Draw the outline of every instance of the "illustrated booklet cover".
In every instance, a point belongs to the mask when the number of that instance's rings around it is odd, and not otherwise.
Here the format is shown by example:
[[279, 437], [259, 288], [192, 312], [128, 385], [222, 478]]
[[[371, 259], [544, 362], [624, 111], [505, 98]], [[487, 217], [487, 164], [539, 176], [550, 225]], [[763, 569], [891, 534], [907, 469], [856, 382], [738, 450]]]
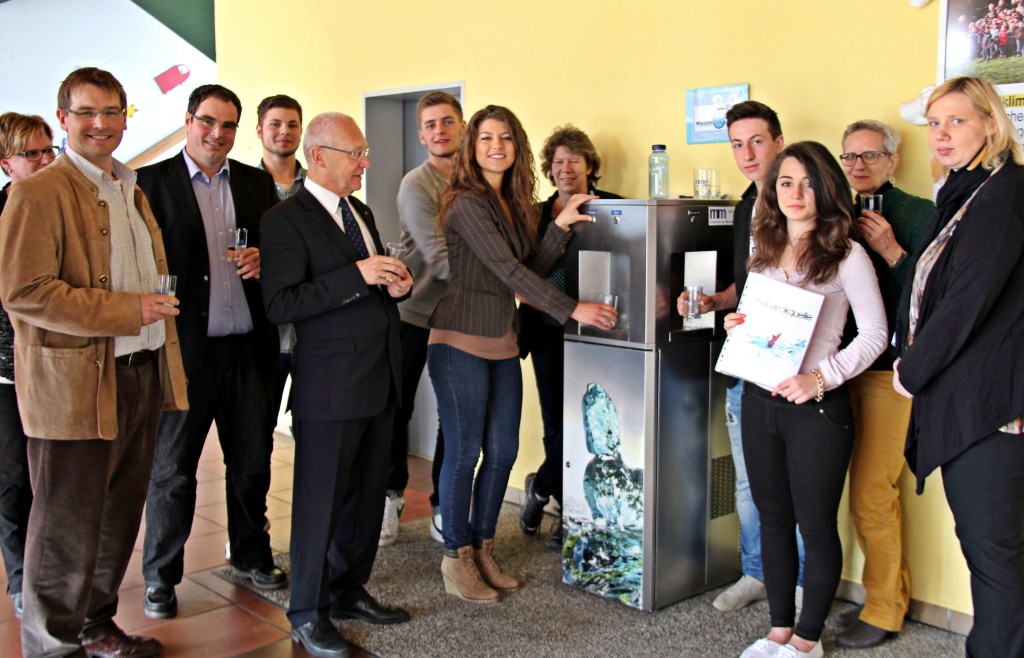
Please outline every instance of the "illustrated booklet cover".
[[824, 300], [824, 296], [751, 272], [736, 310], [746, 315], [744, 323], [734, 327], [725, 342], [716, 365], [716, 371], [772, 388], [782, 381], [798, 373]]

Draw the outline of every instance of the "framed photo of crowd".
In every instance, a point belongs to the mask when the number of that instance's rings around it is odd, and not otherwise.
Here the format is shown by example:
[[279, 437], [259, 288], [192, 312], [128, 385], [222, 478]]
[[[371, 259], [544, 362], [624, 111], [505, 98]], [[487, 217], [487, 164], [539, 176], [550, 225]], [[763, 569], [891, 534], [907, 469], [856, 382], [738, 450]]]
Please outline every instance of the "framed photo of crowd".
[[969, 75], [983, 77], [996, 85], [1002, 95], [1007, 113], [1024, 142], [1024, 0], [943, 0], [940, 12], [940, 26], [938, 82], [960, 75]]

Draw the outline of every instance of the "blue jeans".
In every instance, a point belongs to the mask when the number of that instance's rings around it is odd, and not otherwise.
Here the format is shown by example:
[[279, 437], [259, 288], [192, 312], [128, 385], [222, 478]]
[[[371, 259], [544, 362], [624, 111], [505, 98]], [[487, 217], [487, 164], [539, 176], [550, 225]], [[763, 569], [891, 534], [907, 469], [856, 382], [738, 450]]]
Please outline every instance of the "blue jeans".
[[[440, 475], [440, 504], [445, 549], [455, 550], [470, 545], [475, 541], [493, 538], [511, 469], [517, 457], [522, 400], [522, 378], [518, 357], [500, 360], [483, 359], [443, 344], [435, 344], [428, 347], [428, 371], [435, 392], [445, 443], [445, 456]], [[474, 473], [482, 450], [483, 457], [474, 482]]]
[[[736, 475], [736, 507], [740, 523], [740, 536], [741, 566], [743, 574], [764, 582], [764, 576], [761, 559], [760, 521], [759, 514], [752, 497], [742, 447], [741, 420], [743, 381], [739, 381], [736, 385], [726, 389], [725, 414]], [[797, 531], [797, 541], [800, 567], [798, 584], [803, 585], [804, 547], [802, 538]]]

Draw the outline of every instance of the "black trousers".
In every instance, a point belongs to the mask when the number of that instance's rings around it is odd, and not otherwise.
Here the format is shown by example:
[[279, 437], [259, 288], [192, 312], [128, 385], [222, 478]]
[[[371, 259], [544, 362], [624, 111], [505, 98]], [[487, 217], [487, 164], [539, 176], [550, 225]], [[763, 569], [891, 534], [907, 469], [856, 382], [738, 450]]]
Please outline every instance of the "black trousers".
[[265, 526], [266, 498], [270, 483], [270, 461], [277, 410], [272, 405], [274, 386], [273, 374], [259, 369], [253, 355], [259, 347], [252, 334], [207, 339], [201, 374], [188, 384], [189, 412], [164, 412], [161, 416], [159, 434], [147, 499], [143, 573], [147, 585], [177, 585], [183, 578], [185, 544], [190, 534], [196, 502], [196, 474], [203, 447], [212, 424], [216, 425], [226, 467], [228, 526], [232, 564], [243, 569], [272, 567], [272, 554]]
[[803, 607], [795, 633], [806, 640], [818, 641], [841, 577], [843, 557], [837, 526], [837, 514], [853, 446], [854, 426], [848, 391], [844, 385], [828, 392], [821, 403], [809, 402], [797, 405], [747, 382], [744, 391], [741, 420], [743, 451], [754, 502], [760, 514], [762, 559], [772, 627], [793, 627], [795, 615], [794, 595], [799, 573], [799, 559], [795, 531], [798, 523], [805, 550]]
[[[430, 330], [403, 321], [400, 325], [400, 332], [402, 352], [402, 404], [396, 409], [392, 438], [389, 470], [386, 491], [402, 492], [408, 484], [409, 476], [407, 457], [409, 447], [408, 428], [414, 409], [415, 398], [422, 373], [426, 364], [427, 346]], [[431, 506], [438, 506], [438, 488], [439, 476], [444, 454], [444, 438], [439, 420], [432, 471], [433, 490], [430, 496]]]
[[25, 565], [22, 649], [25, 657], [79, 655], [80, 633], [85, 640], [100, 639], [112, 631], [118, 604], [118, 592], [138, 535], [157, 431], [161, 396], [159, 375], [155, 359], [135, 366], [116, 366], [118, 435], [114, 440], [48, 440], [33, 438], [28, 439], [29, 466], [35, 497], [29, 521]]
[[21, 593], [27, 528], [29, 515], [33, 497], [30, 482], [26, 447], [27, 441], [20, 418], [14, 384], [0, 384], [0, 545], [8, 580], [8, 589], [12, 594]]
[[545, 325], [538, 318], [534, 333], [534, 340], [530, 347], [544, 430], [543, 443], [546, 457], [538, 470], [535, 482], [535, 492], [543, 496], [553, 496], [561, 506], [562, 499], [563, 409], [564, 368], [564, 328]]
[[370, 576], [377, 550], [384, 505], [385, 485], [389, 456], [390, 435], [394, 424], [395, 405], [391, 401], [381, 414], [368, 418], [346, 421], [321, 422], [294, 420], [295, 452], [290, 552], [291, 564], [291, 597], [287, 615], [294, 628], [327, 616], [330, 605], [347, 606], [357, 600]]
[[970, 658], [1005, 657], [1024, 658], [1024, 437], [996, 431], [942, 466], [943, 485], [956, 525], [956, 532], [971, 573], [974, 625], [966, 641], [966, 655]]

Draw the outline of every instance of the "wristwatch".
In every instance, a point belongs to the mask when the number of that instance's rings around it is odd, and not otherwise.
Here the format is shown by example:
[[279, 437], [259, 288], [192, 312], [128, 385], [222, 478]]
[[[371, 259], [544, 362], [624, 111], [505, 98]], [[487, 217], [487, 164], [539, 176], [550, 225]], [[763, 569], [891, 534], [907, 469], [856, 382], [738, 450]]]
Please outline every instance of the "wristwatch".
[[899, 256], [889, 263], [889, 268], [894, 268], [899, 265], [907, 258], [908, 254], [905, 250], [901, 250], [901, 252]]

